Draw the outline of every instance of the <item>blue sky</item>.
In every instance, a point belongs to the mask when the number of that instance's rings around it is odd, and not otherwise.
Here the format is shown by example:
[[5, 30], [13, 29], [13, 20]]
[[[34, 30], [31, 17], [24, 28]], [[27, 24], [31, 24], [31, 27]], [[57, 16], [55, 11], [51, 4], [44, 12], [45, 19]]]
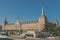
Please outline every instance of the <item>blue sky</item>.
[[58, 18], [57, 19], [60, 23], [60, 0], [43, 0], [43, 1], [41, 0], [0, 0], [0, 24], [2, 24], [4, 20], [4, 17], [5, 15], [9, 23], [15, 22], [16, 20], [17, 15], [19, 18], [20, 16], [19, 20], [22, 21], [27, 21], [31, 20], [29, 21], [34, 20], [38, 20], [41, 15], [42, 6], [42, 2], [44, 1], [44, 7], [45, 14], [47, 17], [49, 21], [53, 22], [54, 18]]

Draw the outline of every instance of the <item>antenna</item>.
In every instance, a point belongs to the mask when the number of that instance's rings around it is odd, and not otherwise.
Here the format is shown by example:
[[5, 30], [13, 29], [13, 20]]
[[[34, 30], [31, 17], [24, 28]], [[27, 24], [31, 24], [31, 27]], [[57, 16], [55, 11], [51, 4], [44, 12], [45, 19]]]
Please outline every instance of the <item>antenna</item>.
[[44, 9], [44, 0], [42, 0], [42, 6]]
[[17, 15], [16, 19], [19, 20], [19, 17]]

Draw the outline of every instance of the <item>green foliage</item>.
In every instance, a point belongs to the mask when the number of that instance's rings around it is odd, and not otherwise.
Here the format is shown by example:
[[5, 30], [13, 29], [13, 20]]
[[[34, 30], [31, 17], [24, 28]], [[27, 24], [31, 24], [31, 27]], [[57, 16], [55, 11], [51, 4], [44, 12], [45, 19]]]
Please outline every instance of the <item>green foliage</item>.
[[60, 36], [60, 26], [56, 27], [55, 28], [55, 32], [57, 36]]
[[14, 32], [10, 30], [11, 31], [7, 31], [11, 34], [14, 34]]
[[42, 31], [44, 32], [48, 32], [54, 36], [60, 36], [60, 26], [56, 26], [55, 28], [49, 28], [46, 26]]

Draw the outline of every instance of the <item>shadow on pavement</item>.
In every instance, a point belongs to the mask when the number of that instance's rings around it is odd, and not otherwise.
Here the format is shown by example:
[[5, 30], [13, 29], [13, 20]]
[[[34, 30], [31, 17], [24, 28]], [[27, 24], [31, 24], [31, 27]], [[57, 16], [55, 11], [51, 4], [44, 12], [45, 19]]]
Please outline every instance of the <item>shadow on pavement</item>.
[[0, 38], [0, 40], [12, 40], [14, 39], [4, 38]]

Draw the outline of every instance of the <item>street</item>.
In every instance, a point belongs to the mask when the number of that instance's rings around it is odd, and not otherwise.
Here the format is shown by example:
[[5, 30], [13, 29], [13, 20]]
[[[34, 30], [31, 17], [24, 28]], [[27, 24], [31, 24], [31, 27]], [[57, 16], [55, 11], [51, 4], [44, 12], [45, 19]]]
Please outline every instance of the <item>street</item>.
[[19, 38], [13, 37], [12, 36], [13, 40], [60, 40], [60, 39], [54, 39], [42, 38]]

